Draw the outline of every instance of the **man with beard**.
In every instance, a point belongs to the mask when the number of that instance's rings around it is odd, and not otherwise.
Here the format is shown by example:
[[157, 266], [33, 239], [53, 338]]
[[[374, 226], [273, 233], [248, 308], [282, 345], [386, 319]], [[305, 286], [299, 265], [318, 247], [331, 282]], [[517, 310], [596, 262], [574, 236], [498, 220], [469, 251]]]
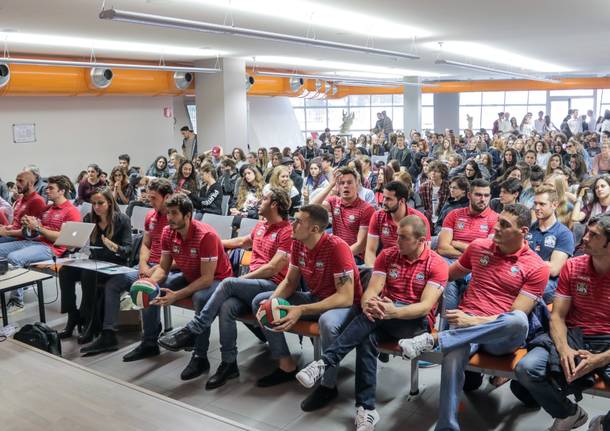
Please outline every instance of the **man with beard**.
[[406, 206], [410, 196], [409, 190], [406, 185], [399, 181], [391, 181], [384, 186], [382, 208], [374, 213], [370, 220], [365, 255], [365, 266], [372, 267], [379, 251], [396, 245], [398, 223], [405, 217], [411, 215], [415, 215], [422, 219], [426, 227], [426, 240], [430, 241], [430, 227], [427, 219], [420, 211]]

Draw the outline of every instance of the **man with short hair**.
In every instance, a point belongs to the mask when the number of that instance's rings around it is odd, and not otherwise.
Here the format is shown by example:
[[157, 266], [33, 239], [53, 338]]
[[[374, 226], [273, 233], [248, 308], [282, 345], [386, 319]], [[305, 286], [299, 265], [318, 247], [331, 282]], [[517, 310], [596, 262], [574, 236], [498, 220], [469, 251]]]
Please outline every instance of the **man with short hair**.
[[397, 237], [398, 223], [404, 218], [410, 215], [415, 215], [421, 218], [426, 227], [426, 240], [430, 241], [430, 226], [427, 218], [419, 211], [413, 208], [408, 207], [407, 203], [410, 197], [410, 192], [404, 183], [397, 181], [392, 181], [384, 185], [383, 192], [383, 201], [382, 208], [374, 213], [370, 220], [366, 245], [364, 264], [369, 267], [373, 267], [377, 253], [381, 250], [395, 246]]
[[22, 171], [29, 171], [34, 175], [35, 179], [34, 187], [37, 193], [45, 199], [47, 199], [46, 191], [47, 183], [42, 177], [40, 171], [39, 166], [32, 164], [24, 167]]
[[13, 219], [12, 225], [0, 226], [0, 243], [9, 242], [23, 239], [22, 228], [23, 230], [22, 220], [24, 216], [31, 216], [36, 218], [40, 218], [47, 207], [45, 200], [37, 193], [34, 187], [35, 177], [30, 171], [22, 171], [17, 175], [15, 185], [20, 196], [14, 204]]
[[508, 178], [499, 184], [500, 190], [499, 197], [491, 200], [490, 204], [490, 208], [497, 213], [500, 213], [506, 205], [517, 203], [521, 193], [523, 187], [520, 181], [515, 178]]
[[430, 249], [426, 238], [429, 230], [422, 218], [411, 214], [400, 220], [396, 242], [393, 246], [383, 250], [375, 260], [373, 275], [368, 287], [362, 297], [362, 312], [357, 314], [341, 334], [324, 352], [321, 359], [311, 363], [297, 374], [297, 379], [306, 387], [310, 388], [324, 376], [327, 368], [337, 366], [350, 351], [356, 348], [356, 426], [358, 430], [372, 430], [379, 419], [379, 415], [375, 409], [375, 401], [377, 365], [377, 346], [379, 342], [411, 337], [426, 332], [430, 332], [434, 326], [434, 311], [448, 277], [448, 267], [443, 258]]
[[[260, 293], [252, 302], [253, 311], [257, 314], [264, 301], [274, 298], [284, 298], [292, 305], [279, 307], [287, 311], [286, 316], [274, 322], [274, 330], [263, 329], [271, 350], [272, 358], [279, 360], [279, 368], [269, 375], [258, 380], [257, 385], [261, 387], [273, 386], [296, 378], [296, 364], [290, 354], [283, 332], [289, 330], [302, 316], [319, 321], [321, 346], [323, 351], [331, 345], [354, 315], [353, 306], [359, 304], [362, 291], [359, 273], [349, 246], [339, 236], [326, 234], [325, 230], [328, 223], [328, 212], [320, 205], [308, 205], [300, 208], [295, 217], [292, 228], [292, 237], [293, 241], [288, 272], [285, 278], [273, 292]], [[336, 386], [337, 369], [334, 367], [327, 370], [320, 386], [302, 402], [301, 407], [304, 411], [312, 411], [325, 406], [339, 395]], [[298, 291], [302, 276], [308, 291]]]
[[579, 113], [578, 109], [573, 109], [571, 115], [571, 117], [567, 122], [568, 127], [573, 137], [575, 135], [583, 132], [583, 126], [581, 118], [579, 117]]
[[194, 160], [198, 154], [197, 141], [197, 135], [188, 126], [184, 126], [179, 130], [183, 137], [182, 146], [181, 146], [183, 154], [186, 159], [190, 161]]
[[508, 112], [504, 112], [504, 114], [500, 122], [499, 129], [500, 133], [504, 134], [508, 134], [512, 131], [512, 127], [510, 121], [510, 113]]
[[[42, 213], [39, 218], [35, 215], [22, 215], [21, 220], [25, 235], [23, 239], [0, 244], [0, 257], [6, 258], [11, 265], [19, 267], [26, 267], [35, 262], [43, 261], [62, 256], [68, 248], [54, 245], [63, 224], [68, 221], [80, 222], [81, 218], [79, 210], [66, 197], [72, 187], [69, 178], [62, 176], [49, 177], [46, 189], [48, 198], [51, 202]], [[18, 289], [13, 291], [8, 304], [8, 315], [23, 310], [24, 306], [23, 289]]]
[[438, 160], [434, 160], [428, 164], [428, 175], [430, 179], [421, 185], [419, 192], [424, 208], [424, 213], [429, 221], [433, 226], [438, 220], [438, 216], [442, 207], [449, 197], [449, 184], [448, 177], [449, 171], [447, 166]]
[[127, 154], [122, 154], [118, 156], [118, 165], [123, 169], [124, 169], [127, 174], [128, 177], [130, 177], [138, 175], [138, 170], [133, 167], [130, 167], [130, 156]]
[[321, 168], [322, 172], [326, 177], [327, 178], [331, 178], [333, 171], [333, 162], [334, 158], [332, 155], [326, 153], [326, 154], [322, 155], [321, 160]]
[[292, 243], [292, 229], [287, 219], [291, 201], [285, 190], [273, 188], [263, 194], [258, 214], [265, 220], [258, 223], [249, 235], [222, 241], [225, 249], [253, 249], [248, 272], [238, 278], [230, 277], [224, 279], [199, 313], [184, 327], [159, 338], [158, 343], [164, 348], [175, 351], [194, 348], [197, 335], [206, 333], [217, 315], [219, 320], [221, 352], [221, 363], [217, 371], [206, 383], [206, 390], [215, 389], [225, 384], [228, 379], [239, 376], [237, 361], [237, 334], [236, 319], [251, 309], [252, 300], [260, 293], [275, 290], [286, 275]]
[[346, 166], [349, 160], [345, 157], [345, 150], [343, 146], [339, 145], [335, 145], [333, 148], [333, 165], [332, 163], [333, 168], [337, 168], [341, 167]]
[[408, 170], [411, 166], [413, 156], [411, 151], [406, 147], [405, 142], [405, 137], [403, 133], [399, 132], [396, 136], [396, 144], [390, 149], [389, 153], [388, 160], [397, 160], [399, 163], [399, 165], [404, 167]]
[[[318, 137], [321, 143], [325, 144], [326, 142], [330, 140], [331, 133], [329, 128], [325, 128], [324, 132]], [[313, 140], [312, 141], [313, 143]]]
[[[321, 204], [329, 213], [332, 219], [332, 233], [344, 240], [350, 247], [359, 264], [363, 263], [365, 247], [366, 247], [367, 232], [371, 218], [375, 211], [373, 207], [358, 196], [358, 179], [356, 171], [348, 167], [344, 167], [335, 171], [329, 179], [329, 183], [327, 187], [315, 195], [311, 201], [312, 204]], [[328, 196], [338, 184], [339, 195]]]
[[550, 271], [550, 277], [543, 295], [543, 299], [547, 304], [552, 303], [558, 280], [559, 275], [569, 257], [573, 255], [575, 246], [573, 233], [558, 220], [555, 213], [559, 203], [557, 191], [553, 186], [543, 185], [536, 189], [533, 208], [536, 218], [527, 237], [530, 247], [548, 264]]
[[545, 131], [545, 125], [544, 114], [543, 110], [538, 112], [538, 117], [534, 122], [534, 128], [540, 135], [544, 135]]
[[443, 355], [441, 377], [439, 417], [435, 430], [460, 430], [457, 418], [459, 396], [465, 382], [465, 369], [470, 355], [479, 350], [495, 355], [508, 355], [523, 345], [528, 333], [528, 315], [532, 311], [548, 280], [549, 269], [531, 249], [525, 240], [531, 223], [530, 210], [519, 204], [512, 204], [505, 207], [494, 227], [494, 238], [475, 239], [467, 248], [464, 253], [449, 269], [449, 279], [459, 279], [472, 272], [472, 280], [458, 309], [448, 309], [445, 314], [451, 329], [433, 334], [427, 332], [412, 338], [400, 340], [399, 344], [404, 355], [412, 360], [423, 352], [432, 351], [437, 345]]
[[[165, 295], [155, 298], [149, 307], [142, 311], [143, 329], [143, 344], [156, 345], [161, 330], [160, 313], [160, 306], [169, 306], [181, 300], [191, 298], [195, 312], [199, 313], [222, 280], [232, 275], [231, 265], [218, 235], [211, 226], [192, 219], [193, 204], [185, 194], [175, 193], [166, 200], [167, 216], [168, 224], [163, 230], [161, 238], [161, 259], [149, 278], [152, 282], [159, 283], [166, 281], [161, 291]], [[209, 344], [209, 329], [196, 337], [193, 355], [189, 363], [180, 376], [182, 380], [190, 380], [209, 370], [210, 365], [207, 356]], [[173, 266], [180, 272], [169, 280], [168, 278]]]
[[[553, 425], [548, 429], [553, 431], [574, 429], [586, 424], [588, 417], [587, 413], [577, 404], [568, 399], [571, 385], [583, 377], [595, 372], [610, 374], [610, 294], [610, 216], [602, 214], [593, 217], [588, 221], [587, 231], [583, 237], [584, 255], [569, 259], [561, 271], [553, 305], [550, 322], [550, 349], [542, 345], [533, 347], [517, 365], [515, 371], [519, 383], [525, 387], [536, 402], [555, 419]], [[563, 378], [551, 376], [551, 355], [558, 357]], [[594, 419], [589, 426], [589, 430], [596, 431], [607, 430], [608, 421], [602, 426], [604, 418], [600, 416]]]

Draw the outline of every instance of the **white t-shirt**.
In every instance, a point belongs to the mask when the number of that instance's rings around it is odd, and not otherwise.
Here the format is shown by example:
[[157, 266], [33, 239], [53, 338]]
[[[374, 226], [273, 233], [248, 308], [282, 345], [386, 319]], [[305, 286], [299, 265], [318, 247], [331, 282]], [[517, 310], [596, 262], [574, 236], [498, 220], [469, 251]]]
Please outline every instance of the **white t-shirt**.
[[440, 186], [433, 186], [432, 189], [432, 223], [436, 223], [438, 219], [437, 212], [439, 204], [439, 198]]

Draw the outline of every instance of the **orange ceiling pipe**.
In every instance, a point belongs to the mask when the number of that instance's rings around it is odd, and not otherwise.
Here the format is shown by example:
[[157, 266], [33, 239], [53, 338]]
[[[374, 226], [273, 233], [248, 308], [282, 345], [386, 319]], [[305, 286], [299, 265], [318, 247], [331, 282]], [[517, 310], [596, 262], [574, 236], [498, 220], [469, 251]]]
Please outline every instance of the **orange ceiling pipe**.
[[276, 96], [299, 97], [303, 92], [303, 87], [299, 88], [296, 92], [291, 90], [288, 78], [255, 75], [254, 77], [255, 81], [251, 87], [247, 94], [251, 96]]
[[173, 80], [173, 73], [162, 71], [150, 71], [113, 69], [113, 76], [111, 85], [105, 89], [97, 89], [91, 86], [89, 78], [90, 68], [25, 65], [10, 65], [11, 77], [6, 86], [0, 89], [0, 95], [9, 96], [90, 96], [113, 95], [135, 95], [148, 96], [171, 95], [182, 95], [187, 91], [177, 89]]
[[490, 91], [513, 91], [558, 90], [581, 89], [593, 89], [610, 88], [610, 78], [593, 78], [561, 78], [559, 83], [556, 84], [544, 82], [527, 80], [501, 80], [469, 81], [439, 82], [437, 87], [422, 87], [422, 93], [444, 93], [467, 92]]

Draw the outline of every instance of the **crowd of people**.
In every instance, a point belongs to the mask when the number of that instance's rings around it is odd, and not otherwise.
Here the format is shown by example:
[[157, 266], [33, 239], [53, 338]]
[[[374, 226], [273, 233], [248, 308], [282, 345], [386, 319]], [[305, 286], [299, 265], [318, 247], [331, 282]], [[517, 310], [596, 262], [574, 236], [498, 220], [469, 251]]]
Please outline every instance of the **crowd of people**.
[[[530, 351], [517, 366], [511, 390], [523, 403], [542, 407], [555, 419], [549, 430], [571, 430], [587, 422], [587, 413], [566, 395], [583, 391], [596, 374], [610, 384], [610, 195], [610, 111], [591, 129], [575, 110], [566, 117], [566, 127], [554, 128], [543, 112], [531, 125], [531, 114], [518, 125], [502, 112], [492, 131], [399, 132], [382, 117], [370, 134], [354, 137], [333, 135], [328, 131], [296, 148], [269, 147], [246, 152], [238, 146], [226, 155], [218, 145], [200, 153], [196, 135], [186, 126], [181, 152], [171, 149], [145, 169], [131, 167], [129, 155], [121, 154], [109, 177], [97, 164], [90, 164], [73, 183], [64, 175], [43, 178], [35, 166], [27, 166], [7, 188], [0, 210], [6, 220], [0, 228], [0, 255], [17, 267], [63, 255], [66, 250], [53, 244], [64, 221], [80, 220], [79, 203], [92, 204], [84, 220], [96, 224], [91, 239], [93, 257], [127, 266], [135, 248], [128, 215], [134, 206], [150, 207], [133, 272], [93, 280], [90, 272], [65, 267], [60, 271], [61, 308], [69, 317], [61, 338], [71, 337], [78, 327], [84, 355], [117, 350], [116, 325], [121, 296], [140, 277], [161, 285], [163, 294], [144, 310], [142, 342], [122, 359], [127, 363], [160, 354], [160, 348], [194, 351], [180, 378], [187, 381], [210, 371], [207, 356], [211, 323], [219, 318], [222, 363], [205, 385], [211, 391], [239, 375], [236, 319], [248, 311], [256, 314], [273, 298], [288, 299], [285, 317], [254, 332], [267, 343], [278, 368], [256, 382], [260, 388], [296, 381], [313, 390], [300, 406], [305, 412], [321, 409], [338, 396], [337, 371], [344, 356], [356, 348], [356, 429], [372, 430], [380, 419], [374, 404], [379, 341], [398, 340], [404, 356], [414, 360], [424, 351], [440, 350], [443, 355], [437, 430], [457, 430], [460, 391], [479, 387], [483, 376], [465, 371], [468, 357], [478, 350], [501, 356], [527, 345]], [[319, 322], [322, 357], [299, 371], [283, 335], [301, 318]], [[250, 235], [221, 240], [211, 227], [199, 221], [204, 213], [231, 215], [237, 227], [241, 218], [260, 219]], [[196, 315], [185, 327], [161, 336], [160, 307], [191, 298]], [[249, 271], [239, 277], [233, 270], [227, 252], [252, 249]], [[23, 292], [17, 290], [9, 301], [9, 314], [23, 309]], [[610, 415], [591, 420], [591, 430], [610, 430]], [[76, 305], [75, 282], [80, 282], [84, 293], [80, 306]], [[498, 387], [507, 381], [495, 376], [490, 381]]]

